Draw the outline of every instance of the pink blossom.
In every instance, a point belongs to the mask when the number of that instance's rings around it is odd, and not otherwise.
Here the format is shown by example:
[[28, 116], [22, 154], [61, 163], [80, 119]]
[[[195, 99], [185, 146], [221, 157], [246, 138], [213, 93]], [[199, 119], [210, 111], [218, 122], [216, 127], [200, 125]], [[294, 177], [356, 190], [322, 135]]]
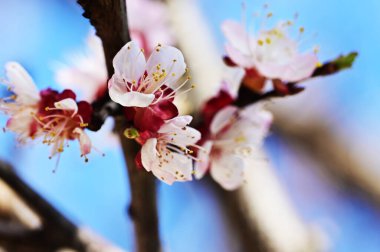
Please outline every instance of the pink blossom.
[[189, 147], [194, 147], [201, 137], [200, 132], [188, 126], [192, 119], [192, 116], [179, 116], [165, 122], [154, 136], [150, 136], [146, 138], [141, 150], [141, 162], [143, 166], [147, 171], [151, 171], [157, 178], [170, 185], [176, 181], [187, 181], [192, 180], [193, 166], [193, 161], [194, 157], [192, 155], [193, 151]]
[[227, 54], [236, 65], [243, 67], [248, 70], [252, 69], [256, 69], [261, 76], [270, 79], [279, 79], [286, 82], [296, 82], [310, 77], [317, 65], [318, 61], [317, 57], [314, 52], [300, 53], [298, 47], [298, 42], [289, 37], [287, 30], [291, 24], [289, 22], [285, 23], [281, 23], [272, 29], [259, 31], [255, 35], [248, 34], [244, 27], [240, 23], [230, 20], [223, 22], [222, 29], [227, 40], [226, 47]]
[[68, 141], [76, 139], [79, 141], [81, 154], [87, 160], [86, 155], [90, 153], [92, 147], [90, 140], [83, 130], [91, 120], [92, 108], [90, 104], [84, 101], [76, 102], [76, 96], [74, 92], [70, 90], [65, 90], [60, 93], [51, 89], [46, 89], [39, 92], [31, 77], [21, 65], [15, 62], [8, 62], [5, 67], [8, 80], [4, 82], [15, 95], [0, 100], [0, 110], [10, 117], [5, 127], [18, 135], [18, 140], [22, 143], [39, 138], [42, 138], [43, 143], [51, 146], [50, 158], [61, 153], [68, 144]]
[[207, 139], [204, 139], [203, 148], [198, 151], [198, 160], [195, 164], [195, 177], [198, 179], [202, 178], [208, 169], [212, 177], [216, 181], [224, 188], [228, 190], [233, 190], [240, 186], [244, 179], [244, 171], [247, 167], [247, 161], [262, 144], [263, 140], [267, 134], [272, 118], [271, 113], [263, 109], [263, 104], [254, 104], [240, 110], [236, 107], [232, 106], [228, 106], [218, 112], [213, 119], [209, 128], [210, 133]]
[[113, 60], [113, 64], [115, 72], [108, 84], [109, 94], [112, 100], [126, 107], [147, 107], [167, 100], [172, 101], [175, 97], [179, 89], [186, 85], [188, 78], [183, 83], [178, 85], [177, 81], [182, 77], [186, 70], [186, 65], [182, 54], [176, 47], [164, 46], [158, 45], [146, 62], [143, 49], [139, 48], [135, 42], [131, 41], [124, 46], [116, 55]]

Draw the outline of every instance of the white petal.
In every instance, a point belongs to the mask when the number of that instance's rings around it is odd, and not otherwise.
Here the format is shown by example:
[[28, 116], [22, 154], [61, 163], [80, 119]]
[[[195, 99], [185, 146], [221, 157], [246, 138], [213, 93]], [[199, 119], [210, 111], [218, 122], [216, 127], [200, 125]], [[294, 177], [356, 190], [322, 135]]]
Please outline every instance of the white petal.
[[268, 78], [273, 79], [277, 78], [287, 82], [296, 82], [310, 77], [317, 65], [318, 61], [317, 57], [313, 54], [307, 54], [303, 55], [297, 55], [291, 60], [285, 64], [280, 64], [272, 62], [258, 62], [257, 67], [260, 73], [264, 76]]
[[249, 41], [252, 39], [246, 31], [242, 25], [242, 24], [232, 20], [226, 20], [222, 25], [221, 27], [224, 34], [229, 43], [233, 47], [241, 52], [246, 55], [249, 55], [250, 53]]
[[217, 134], [220, 131], [229, 124], [238, 110], [238, 108], [233, 106], [227, 106], [218, 112], [214, 117], [210, 126], [210, 130], [213, 135]]
[[244, 160], [238, 156], [232, 155], [224, 155], [219, 159], [213, 160], [211, 164], [210, 172], [213, 179], [222, 186], [225, 190], [232, 190], [236, 189], [243, 183], [244, 179]]
[[11, 83], [13, 90], [13, 92], [17, 95], [20, 102], [29, 104], [34, 103], [40, 99], [39, 92], [35, 84], [30, 76], [27, 72], [19, 63], [15, 62], [8, 62], [5, 66], [6, 74], [8, 79]]
[[113, 60], [113, 65], [115, 72], [115, 77], [120, 80], [124, 79], [129, 82], [137, 82], [143, 76], [145, 69], [146, 62], [144, 54], [138, 46], [133, 40], [124, 45], [121, 49], [116, 55]]
[[171, 143], [176, 144], [182, 147], [185, 147], [189, 145], [194, 144], [199, 141], [201, 137], [201, 133], [197, 130], [191, 127], [186, 126], [191, 122], [192, 118], [191, 116], [179, 116], [165, 122], [157, 132], [161, 134], [170, 133], [167, 138]]
[[204, 175], [209, 167], [210, 161], [210, 153], [212, 148], [213, 142], [211, 141], [206, 141], [203, 145], [204, 150], [198, 150], [198, 154], [197, 159], [198, 157], [199, 161], [196, 161], [194, 167], [195, 174], [194, 174], [196, 179], [201, 179]]
[[118, 103], [123, 106], [128, 107], [148, 107], [153, 101], [155, 97], [155, 95], [153, 94], [146, 94], [138, 92], [132, 91], [128, 91], [124, 85], [123, 87], [124, 84], [117, 81], [113, 78], [112, 77], [108, 84], [110, 98], [115, 102]]
[[80, 146], [81, 154], [82, 155], [86, 155], [90, 153], [91, 152], [92, 144], [90, 139], [86, 133], [80, 128], [75, 128], [73, 131], [73, 133], [78, 134], [78, 138]]
[[152, 172], [156, 177], [157, 178], [163, 182], [169, 185], [172, 185], [176, 180], [175, 176], [171, 173], [161, 169], [153, 169]]
[[273, 117], [272, 113], [264, 108], [265, 103], [261, 102], [257, 103], [255, 103], [251, 105], [247, 106], [239, 112], [240, 116], [247, 119], [251, 122], [255, 124], [260, 126], [260, 127], [268, 129], [272, 123]]
[[288, 66], [286, 70], [283, 74], [282, 76], [282, 80], [290, 82], [296, 82], [307, 78], [310, 77], [313, 72], [317, 66], [318, 60], [317, 56], [315, 54], [311, 53], [310, 54], [298, 55], [294, 58], [294, 59]]
[[[173, 158], [168, 160], [170, 161], [168, 162], [163, 162], [162, 167], [160, 167], [160, 170], [164, 171], [173, 175], [176, 181], [182, 182], [187, 181], [191, 181], [192, 179], [192, 170], [193, 168], [191, 159], [181, 154], [175, 153], [172, 152], [171, 154]], [[163, 181], [166, 182], [167, 184], [167, 181]]]
[[168, 120], [165, 121], [165, 124], [162, 125], [158, 132], [159, 133], [166, 133], [170, 132], [175, 131], [179, 128], [182, 128], [187, 126], [192, 120], [192, 116], [187, 115], [185, 116], [178, 116], [172, 119]]
[[184, 115], [182, 116], [178, 116], [172, 119], [166, 121], [166, 123], [170, 124], [169, 123], [174, 125], [178, 127], [182, 127], [186, 126], [190, 124], [193, 118], [192, 116], [188, 115]]
[[222, 85], [225, 87], [232, 97], [237, 97], [238, 91], [240, 87], [243, 78], [245, 74], [245, 70], [243, 68], [239, 67], [224, 67]]
[[58, 102], [55, 102], [54, 104], [55, 108], [58, 108], [63, 110], [67, 110], [74, 111], [74, 114], [76, 114], [78, 110], [78, 108], [77, 104], [74, 99], [69, 98], [67, 98], [62, 100]]
[[141, 158], [143, 167], [148, 171], [151, 171], [157, 162], [156, 162], [158, 158], [157, 155], [156, 144], [157, 146], [157, 139], [155, 138], [150, 138], [152, 139], [148, 139], [144, 144], [141, 149]]
[[225, 44], [225, 49], [228, 55], [234, 63], [241, 67], [248, 68], [254, 67], [255, 65], [255, 61], [253, 56], [244, 54], [242, 52], [231, 45], [229, 44]]
[[[168, 46], [164, 46], [160, 47], [157, 47], [152, 53], [147, 62], [146, 68], [148, 75], [152, 80], [153, 85], [149, 88], [148, 92], [159, 86], [163, 84], [173, 88], [178, 80], [185, 72], [186, 66], [183, 55], [181, 51], [174, 47]], [[159, 78], [155, 81], [153, 76], [161, 74], [165, 71], [166, 75]]]
[[32, 114], [36, 114], [36, 109], [31, 107], [30, 108], [28, 107], [12, 115], [10, 119], [7, 121], [6, 126], [8, 129], [18, 134], [19, 134], [19, 139], [21, 139], [26, 140], [30, 135], [32, 127], [32, 124], [36, 122]]

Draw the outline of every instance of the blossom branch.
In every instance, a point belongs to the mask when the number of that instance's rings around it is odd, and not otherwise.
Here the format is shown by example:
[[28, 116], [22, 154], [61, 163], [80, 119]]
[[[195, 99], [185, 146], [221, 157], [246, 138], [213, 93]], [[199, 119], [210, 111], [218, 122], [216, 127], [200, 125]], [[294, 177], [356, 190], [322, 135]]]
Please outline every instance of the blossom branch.
[[0, 179], [10, 186], [38, 215], [41, 219], [42, 225], [42, 229], [33, 230], [29, 230], [18, 228], [0, 230], [0, 242], [8, 248], [13, 248], [11, 251], [15, 248], [19, 248], [21, 249], [16, 251], [39, 251], [54, 250], [65, 247], [69, 247], [83, 252], [87, 246], [78, 238], [78, 229], [74, 224], [61, 214], [43, 198], [29, 187], [25, 182], [21, 180], [18, 176], [8, 164], [0, 162]]
[[[134, 222], [137, 252], [148, 251], [150, 252], [159, 251], [160, 245], [159, 239], [157, 211], [155, 193], [156, 195], [154, 178], [149, 174], [139, 171], [135, 164], [134, 158], [138, 151], [139, 146], [133, 141], [126, 139], [123, 133], [125, 124], [125, 119], [121, 118], [117, 122], [116, 128], [119, 133], [128, 170], [132, 199], [129, 210], [130, 215]], [[114, 71], [112, 64], [113, 58], [117, 53], [130, 39], [127, 20], [126, 1], [124, 0], [115, 1], [107, 0], [77, 0], [84, 10], [84, 17], [88, 18], [97, 31], [97, 35], [102, 39], [108, 73], [109, 78]], [[111, 102], [107, 93], [105, 97], [94, 103], [95, 115], [92, 129], [98, 128], [107, 116], [113, 112], [118, 111], [119, 106]]]
[[[94, 1], [88, 0], [78, 0], [78, 3], [83, 7], [84, 11], [83, 16], [90, 20], [90, 23], [96, 28], [96, 33], [101, 39], [105, 56], [108, 75], [112, 75], [113, 71], [112, 60], [121, 47], [131, 40], [128, 28], [126, 5], [126, 1], [98, 0]], [[94, 130], [99, 130], [108, 116], [115, 114], [119, 111], [119, 106], [111, 101], [107, 92], [105, 92], [104, 96], [96, 101], [92, 104], [94, 111], [89, 129]]]
[[137, 238], [136, 243], [137, 251], [141, 251], [152, 252], [160, 250], [160, 246], [158, 226], [158, 217], [157, 212], [155, 178], [150, 173], [140, 170], [136, 167], [134, 158], [137, 154], [137, 151], [139, 147], [137, 143], [128, 139], [121, 135], [121, 143], [123, 147], [123, 153], [127, 163], [132, 200], [128, 210], [130, 216], [134, 222], [135, 226], [135, 234]]
[[[300, 92], [304, 90], [304, 88], [297, 85], [301, 82], [295, 82], [285, 83], [280, 80], [276, 79], [272, 81], [274, 82], [274, 86], [279, 87], [272, 90], [262, 94], [254, 92], [249, 88], [243, 85], [241, 87], [239, 90], [238, 97], [235, 103], [238, 107], [243, 107], [249, 104], [263, 100], [272, 98], [281, 97], [298, 94]], [[331, 75], [339, 72], [345, 69], [350, 68], [357, 57], [358, 53], [354, 52], [348, 53], [350, 54], [340, 56], [334, 60], [327, 62], [321, 66], [316, 68], [310, 78]]]

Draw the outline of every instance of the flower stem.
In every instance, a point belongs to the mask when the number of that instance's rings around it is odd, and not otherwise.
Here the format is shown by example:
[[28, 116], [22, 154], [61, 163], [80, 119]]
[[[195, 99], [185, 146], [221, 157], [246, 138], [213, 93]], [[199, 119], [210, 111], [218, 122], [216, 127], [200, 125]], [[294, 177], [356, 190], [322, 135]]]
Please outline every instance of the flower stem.
[[126, 138], [121, 131], [120, 138], [124, 155], [127, 164], [131, 195], [131, 202], [128, 211], [134, 223], [134, 227], [136, 238], [136, 251], [141, 252], [153, 252], [160, 251], [160, 246], [158, 224], [156, 197], [156, 188], [154, 176], [136, 167], [134, 158], [137, 154], [139, 147], [136, 142]]
[[[141, 252], [152, 252], [159, 251], [160, 247], [158, 227], [158, 223], [154, 177], [146, 172], [138, 170], [135, 164], [134, 160], [139, 148], [135, 142], [125, 138], [122, 133], [125, 128], [121, 122], [117, 124], [118, 129], [125, 159], [127, 164], [131, 191], [131, 204], [129, 210], [130, 215], [134, 223], [136, 239], [136, 251]], [[89, 19], [91, 24], [95, 27], [97, 35], [101, 38], [104, 50], [109, 78], [113, 73], [112, 59], [116, 54], [126, 43], [130, 41], [130, 37], [128, 28], [126, 0], [78, 0], [78, 3], [83, 7], [84, 11], [83, 16]], [[101, 114], [100, 116], [92, 118], [96, 125], [92, 125], [94, 130], [100, 127], [108, 113], [100, 113], [103, 111], [108, 112], [104, 108], [110, 101], [107, 91], [105, 96], [92, 104], [94, 109], [94, 114]]]

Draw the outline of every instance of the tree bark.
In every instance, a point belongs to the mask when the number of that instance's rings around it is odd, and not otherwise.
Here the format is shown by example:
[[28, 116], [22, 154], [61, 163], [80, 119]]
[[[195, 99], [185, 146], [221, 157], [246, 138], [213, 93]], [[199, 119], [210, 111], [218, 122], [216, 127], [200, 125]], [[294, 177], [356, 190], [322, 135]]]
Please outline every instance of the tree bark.
[[158, 220], [156, 198], [156, 188], [155, 179], [153, 175], [136, 167], [135, 160], [134, 158], [137, 154], [140, 147], [136, 142], [128, 139], [121, 134], [121, 142], [123, 149], [124, 157], [127, 164], [131, 195], [131, 202], [128, 211], [130, 216], [134, 223], [134, 227], [136, 238], [136, 250], [139, 252], [151, 252], [160, 251], [160, 246], [158, 224]]
[[[137, 143], [126, 138], [123, 134], [123, 130], [124, 120], [118, 120], [117, 130], [119, 133], [125, 159], [127, 165], [131, 192], [131, 203], [129, 209], [129, 213], [133, 221], [134, 225], [136, 240], [136, 250], [139, 252], [154, 252], [160, 250], [155, 186], [154, 177], [146, 172], [138, 170], [135, 164], [134, 159], [140, 148]], [[109, 77], [113, 74], [112, 60], [116, 54], [126, 43], [130, 41], [130, 37], [128, 28], [126, 2], [125, 0], [78, 0], [78, 3], [83, 7], [84, 12], [83, 16], [89, 19], [91, 24], [95, 27], [97, 35], [101, 38], [103, 45], [107, 68]], [[100, 114], [100, 118], [92, 117], [98, 122], [91, 122], [96, 130], [108, 114], [102, 112], [107, 105], [109, 99], [108, 93], [101, 99], [93, 104], [95, 113]]]

